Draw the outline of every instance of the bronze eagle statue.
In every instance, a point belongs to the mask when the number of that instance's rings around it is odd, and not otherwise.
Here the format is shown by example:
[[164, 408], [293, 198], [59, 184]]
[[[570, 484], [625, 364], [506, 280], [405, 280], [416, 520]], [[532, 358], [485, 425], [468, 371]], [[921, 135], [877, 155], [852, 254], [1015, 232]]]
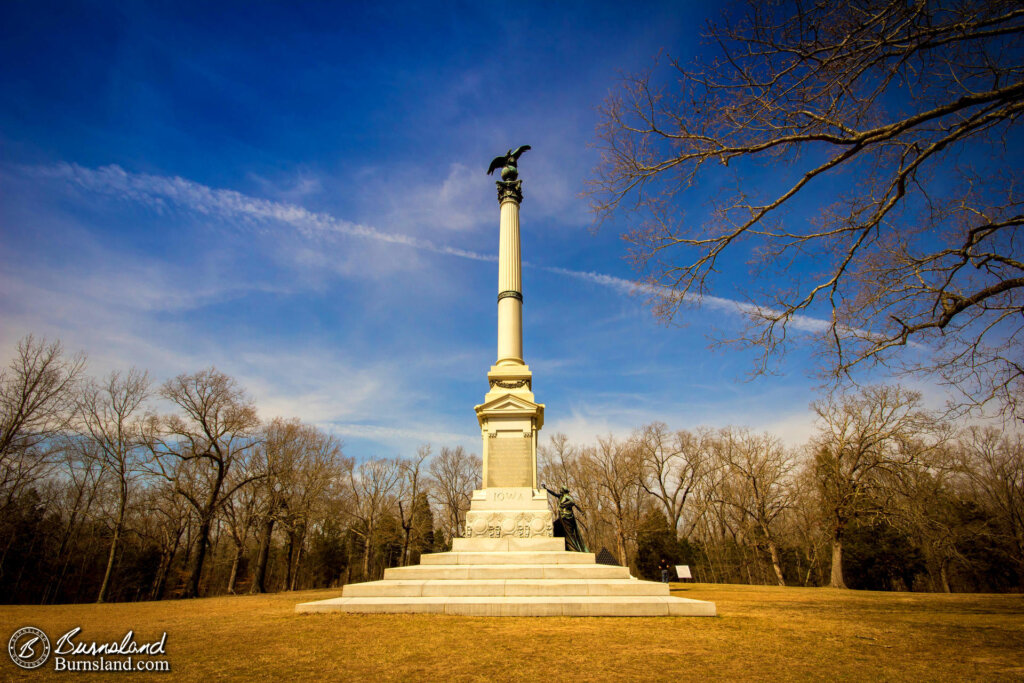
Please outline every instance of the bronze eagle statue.
[[494, 158], [490, 164], [487, 174], [490, 175], [498, 168], [502, 168], [501, 175], [502, 180], [507, 181], [513, 181], [517, 179], [518, 173], [516, 166], [517, 161], [521, 154], [530, 149], [530, 145], [523, 145], [514, 150], [509, 149], [505, 155]]

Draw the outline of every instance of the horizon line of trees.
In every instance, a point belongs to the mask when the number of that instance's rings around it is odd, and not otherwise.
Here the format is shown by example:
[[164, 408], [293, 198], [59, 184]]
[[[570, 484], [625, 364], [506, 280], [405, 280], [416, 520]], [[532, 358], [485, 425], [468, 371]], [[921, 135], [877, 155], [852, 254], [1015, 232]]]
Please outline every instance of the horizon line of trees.
[[[232, 378], [212, 368], [171, 378], [158, 386], [138, 368], [109, 374], [100, 380], [86, 376], [84, 355], [68, 356], [61, 345], [27, 336], [0, 375], [0, 603], [34, 603], [127, 601], [328, 587], [381, 578], [386, 567], [417, 563], [422, 553], [447, 550], [463, 529], [472, 491], [481, 486], [481, 459], [462, 448], [422, 446], [410, 457], [357, 460], [344, 455], [339, 438], [296, 419], [259, 420], [254, 402]], [[591, 444], [574, 444], [558, 433], [539, 451], [541, 480], [570, 487], [582, 509], [583, 532], [593, 550], [605, 548], [636, 574], [656, 579], [660, 561], [690, 565], [698, 581], [818, 585], [895, 590], [1016, 591], [1024, 590], [1024, 453], [1021, 436], [983, 427], [955, 428], [922, 408], [920, 394], [882, 385], [816, 402], [819, 430], [804, 448], [787, 448], [773, 434], [736, 427], [673, 430], [655, 421], [624, 437], [609, 435]], [[151, 408], [156, 397], [173, 410], [161, 414]]]

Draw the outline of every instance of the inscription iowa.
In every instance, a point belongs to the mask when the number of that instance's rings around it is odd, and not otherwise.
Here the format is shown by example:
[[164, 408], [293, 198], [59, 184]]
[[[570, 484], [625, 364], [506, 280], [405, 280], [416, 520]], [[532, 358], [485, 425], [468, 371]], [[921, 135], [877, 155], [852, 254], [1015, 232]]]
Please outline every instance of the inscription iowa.
[[488, 475], [485, 487], [533, 487], [533, 477], [532, 440], [523, 438], [521, 434], [517, 436], [505, 436], [501, 435], [488, 440]]

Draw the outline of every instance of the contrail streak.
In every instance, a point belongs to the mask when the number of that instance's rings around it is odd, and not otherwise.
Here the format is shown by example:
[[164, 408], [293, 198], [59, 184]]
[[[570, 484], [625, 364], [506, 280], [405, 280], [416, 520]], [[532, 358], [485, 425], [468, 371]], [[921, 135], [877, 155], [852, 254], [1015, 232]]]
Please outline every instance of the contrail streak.
[[[63, 162], [55, 165], [29, 168], [30, 174], [40, 177], [61, 180], [89, 190], [160, 209], [175, 205], [206, 215], [220, 216], [234, 220], [273, 221], [291, 226], [304, 236], [310, 239], [335, 234], [358, 237], [434, 253], [479, 261], [494, 262], [497, 256], [434, 243], [428, 240], [401, 234], [385, 232], [372, 227], [343, 220], [322, 212], [313, 212], [294, 204], [252, 197], [232, 190], [215, 189], [184, 178], [132, 173], [114, 164], [93, 169]], [[668, 288], [636, 282], [606, 274], [548, 266], [534, 266], [549, 272], [601, 285], [622, 293], [638, 292], [667, 297], [679, 296]], [[700, 296], [688, 294], [682, 296], [683, 301], [747, 317], [777, 314], [773, 310], [748, 303], [710, 295]], [[795, 314], [787, 323], [795, 329], [815, 333], [830, 329], [830, 321]]]

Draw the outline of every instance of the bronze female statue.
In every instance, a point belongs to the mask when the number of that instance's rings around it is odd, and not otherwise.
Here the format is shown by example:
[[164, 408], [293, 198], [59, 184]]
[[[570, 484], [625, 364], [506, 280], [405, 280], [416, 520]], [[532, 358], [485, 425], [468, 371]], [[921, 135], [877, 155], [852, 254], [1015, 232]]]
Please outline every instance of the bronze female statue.
[[[578, 527], [573, 508], [582, 512], [571, 496], [568, 488], [564, 486], [557, 492], [542, 484], [543, 488], [551, 495], [556, 497], [559, 517], [556, 523], [556, 536], [564, 536], [568, 550], [579, 552], [589, 552], [581, 533]], [[558, 533], [559, 527], [563, 533]]]

